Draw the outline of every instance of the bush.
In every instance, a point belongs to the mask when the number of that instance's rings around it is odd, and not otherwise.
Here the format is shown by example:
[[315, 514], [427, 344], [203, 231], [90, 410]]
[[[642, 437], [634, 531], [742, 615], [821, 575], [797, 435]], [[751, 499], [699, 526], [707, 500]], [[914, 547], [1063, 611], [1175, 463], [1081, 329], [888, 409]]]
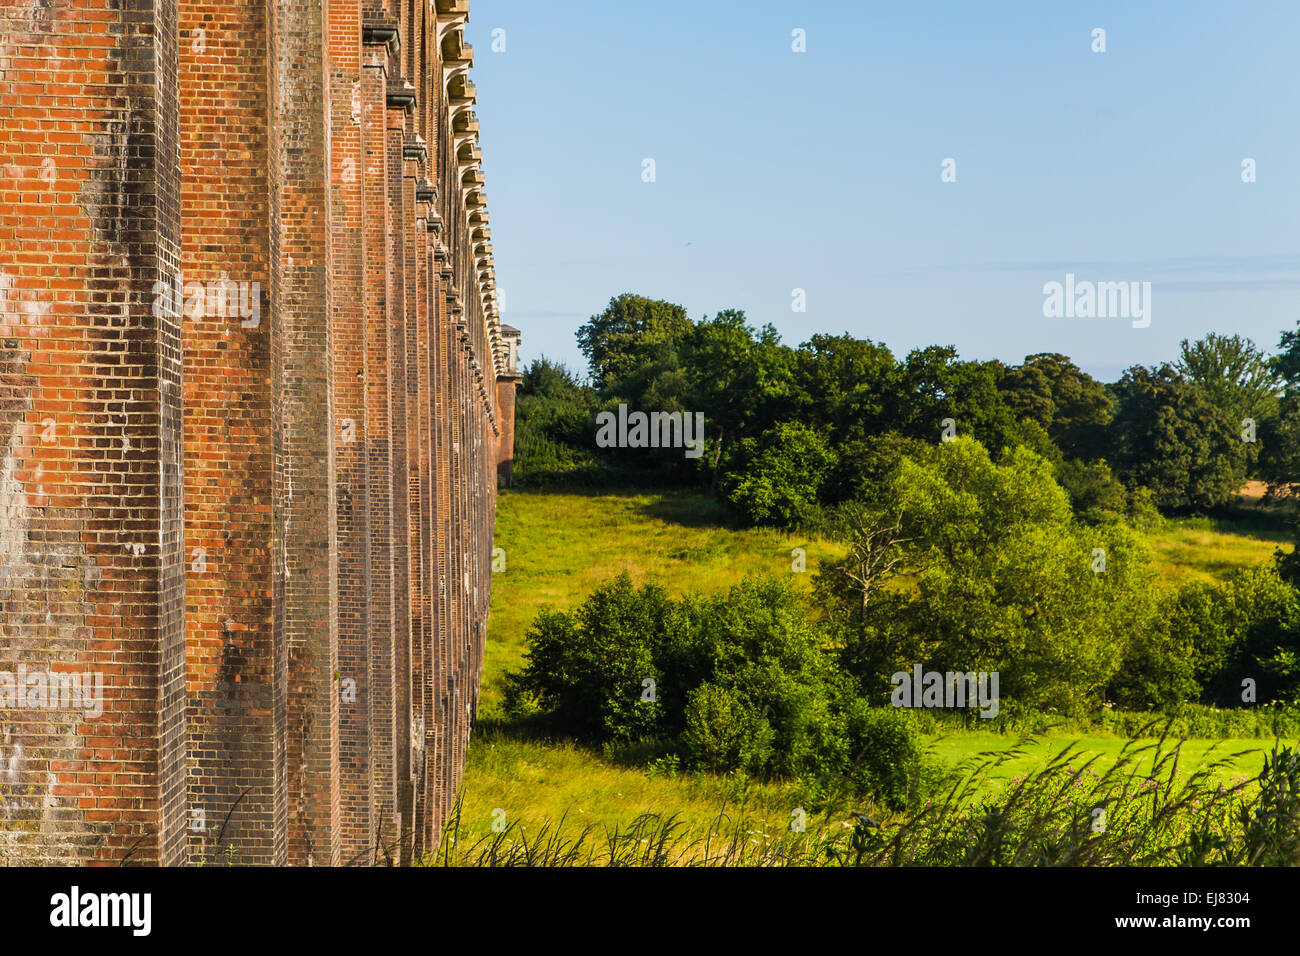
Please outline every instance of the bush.
[[1115, 700], [1125, 707], [1136, 709], [1167, 709], [1182, 702], [1194, 701], [1234, 708], [1250, 702], [1243, 700], [1243, 679], [1255, 681], [1256, 703], [1296, 699], [1300, 678], [1296, 655], [1300, 650], [1300, 592], [1280, 578], [1275, 569], [1263, 568], [1238, 573], [1230, 581], [1218, 584], [1192, 583], [1162, 600], [1149, 629], [1136, 634], [1110, 690]]
[[[810, 620], [805, 600], [786, 583], [775, 579], [746, 580], [723, 595], [671, 600], [657, 587], [635, 589], [626, 574], [597, 589], [575, 612], [542, 611], [528, 632], [525, 669], [508, 677], [507, 707], [552, 731], [610, 745], [630, 756], [633, 740], [647, 758], [675, 748], [685, 764], [717, 772], [739, 771], [757, 776], [813, 781], [828, 775], [845, 779], [855, 793], [878, 796], [892, 805], [903, 799], [920, 754], [914, 724], [891, 710], [874, 713], [856, 695], [855, 683], [836, 672], [837, 659], [822, 628]], [[655, 681], [652, 701], [643, 693], [647, 677]]]
[[816, 513], [822, 487], [834, 470], [838, 457], [818, 431], [800, 423], [788, 421], [766, 431], [757, 440], [747, 439], [742, 442], [737, 456], [739, 464], [728, 475], [724, 484], [727, 500], [750, 521], [760, 524], [792, 525], [808, 519]]
[[598, 477], [604, 470], [595, 450], [594, 436], [595, 392], [582, 384], [563, 366], [543, 357], [535, 361], [525, 370], [516, 401], [515, 445], [513, 451], [516, 483], [527, 486], [552, 485], [559, 483], [581, 483]]
[[921, 737], [910, 715], [893, 708], [871, 708], [860, 698], [850, 703], [846, 711], [845, 732], [849, 763], [847, 774], [857, 793], [869, 795], [892, 809], [901, 809], [906, 806], [911, 785], [920, 772], [922, 761]]
[[[658, 691], [664, 677], [656, 665], [657, 649], [679, 634], [678, 606], [668, 599], [662, 588], [648, 585], [637, 592], [627, 573], [597, 589], [575, 613], [542, 610], [527, 634], [526, 668], [508, 678], [507, 708], [516, 714], [533, 702], [556, 730], [589, 739], [630, 740], [658, 732], [665, 705]], [[645, 693], [653, 685], [654, 695]]]
[[685, 728], [681, 737], [681, 745], [691, 765], [717, 772], [739, 769], [749, 772], [761, 771], [767, 764], [771, 756], [774, 734], [766, 719], [735, 691], [706, 682], [688, 694], [684, 717]]

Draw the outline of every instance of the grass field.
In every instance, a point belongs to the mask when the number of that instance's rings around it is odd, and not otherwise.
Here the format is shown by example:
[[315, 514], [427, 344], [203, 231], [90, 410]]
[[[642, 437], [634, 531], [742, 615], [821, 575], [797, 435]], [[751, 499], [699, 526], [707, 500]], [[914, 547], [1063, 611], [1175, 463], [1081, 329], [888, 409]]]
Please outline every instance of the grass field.
[[[629, 494], [607, 495], [504, 493], [499, 500], [495, 544], [505, 551], [506, 572], [494, 575], [481, 713], [492, 716], [503, 692], [502, 675], [521, 666], [524, 634], [541, 606], [567, 609], [581, 601], [598, 585], [626, 570], [637, 584], [652, 581], [676, 594], [727, 589], [749, 575], [764, 573], [789, 574], [805, 585], [820, 560], [844, 555], [842, 545], [772, 531], [728, 530], [714, 500], [698, 495]], [[808, 573], [792, 575], [792, 550], [804, 548]]]
[[1270, 561], [1278, 548], [1287, 546], [1291, 536], [1281, 516], [1262, 512], [1245, 512], [1231, 519], [1187, 518], [1167, 520], [1164, 527], [1147, 535], [1162, 583], [1178, 585], [1191, 580], [1221, 580], [1240, 568]]
[[[623, 764], [570, 742], [526, 739], [500, 720], [504, 673], [522, 666], [525, 631], [541, 606], [572, 608], [601, 583], [626, 570], [636, 582], [654, 581], [675, 594], [725, 589], [752, 573], [791, 574], [792, 549], [805, 549], [807, 572], [793, 576], [804, 587], [819, 561], [844, 554], [837, 543], [769, 531], [729, 529], [715, 503], [703, 496], [682, 494], [548, 494], [505, 491], [499, 501], [495, 545], [505, 550], [506, 570], [494, 576], [480, 723], [469, 748], [463, 791], [461, 840], [489, 834], [495, 810], [533, 833], [564, 818], [566, 828], [625, 826], [641, 812], [676, 813], [695, 833], [706, 829], [724, 805], [754, 821], [755, 828], [783, 826], [800, 796], [796, 785], [752, 783], [694, 774], [669, 775]], [[1269, 560], [1280, 543], [1288, 539], [1283, 522], [1263, 513], [1243, 513], [1230, 520], [1182, 519], [1147, 533], [1162, 584], [1173, 586], [1189, 580], [1220, 580], [1242, 567]], [[1095, 755], [1097, 772], [1114, 761], [1126, 741], [1119, 738], [1054, 736], [1033, 741], [990, 774], [994, 784], [1034, 769], [1072, 742], [1079, 748], [1079, 763]], [[1258, 773], [1268, 740], [1189, 741], [1183, 748], [1183, 767], [1188, 774], [1202, 761], [1239, 752], [1225, 778]], [[1014, 737], [965, 731], [926, 740], [932, 754], [950, 766], [1016, 745]]]

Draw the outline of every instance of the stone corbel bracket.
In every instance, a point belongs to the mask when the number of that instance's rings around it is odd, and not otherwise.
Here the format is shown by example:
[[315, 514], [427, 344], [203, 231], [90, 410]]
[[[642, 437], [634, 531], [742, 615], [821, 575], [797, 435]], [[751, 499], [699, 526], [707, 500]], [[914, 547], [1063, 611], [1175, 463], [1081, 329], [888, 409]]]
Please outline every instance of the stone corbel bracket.
[[362, 36], [363, 44], [371, 46], [383, 45], [388, 47], [389, 55], [395, 58], [400, 55], [400, 26], [397, 18], [385, 16], [378, 13], [368, 11], [365, 15], [365, 22], [362, 29]]
[[477, 97], [476, 86], [465, 73], [458, 73], [449, 79], [446, 87], [450, 118], [453, 132], [459, 123], [463, 125], [468, 121], [460, 119], [464, 113], [472, 113]]
[[442, 80], [445, 89], [454, 77], [467, 75], [474, 62], [473, 47], [464, 39], [463, 22], [439, 23], [439, 40], [442, 59]]
[[475, 113], [472, 109], [456, 112], [452, 130], [453, 148], [458, 153], [462, 146], [468, 142], [477, 143], [480, 129], [480, 125]]
[[463, 29], [469, 18], [469, 11], [468, 0], [435, 0], [434, 4], [436, 16], [437, 38], [440, 45], [450, 31]]
[[409, 81], [403, 78], [398, 83], [390, 85], [387, 94], [387, 107], [395, 109], [403, 109], [408, 115], [413, 113], [416, 105], [417, 90]]
[[418, 134], [414, 134], [411, 139], [404, 142], [403, 147], [403, 159], [416, 162], [420, 165], [422, 171], [427, 168], [428, 158], [428, 148], [423, 138]]
[[441, 232], [441, 218], [436, 207], [438, 195], [436, 187], [426, 178], [418, 178], [416, 184], [415, 195], [416, 203], [424, 205], [425, 209], [424, 217], [426, 221], [427, 231], [434, 233]]

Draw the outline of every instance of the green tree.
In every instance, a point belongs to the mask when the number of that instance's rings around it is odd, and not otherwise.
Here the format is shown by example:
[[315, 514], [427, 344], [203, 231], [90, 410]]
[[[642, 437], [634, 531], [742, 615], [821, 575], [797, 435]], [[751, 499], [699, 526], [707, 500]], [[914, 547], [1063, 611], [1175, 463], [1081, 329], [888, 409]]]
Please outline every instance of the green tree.
[[899, 367], [889, 349], [872, 341], [854, 338], [846, 333], [838, 336], [817, 334], [801, 345], [795, 355], [795, 413], [801, 422], [827, 428], [837, 443], [855, 442], [888, 430], [895, 424], [891, 419], [898, 406]]
[[1091, 460], [1104, 454], [1106, 430], [1113, 416], [1112, 404], [1103, 385], [1081, 370], [1066, 356], [1056, 353], [1039, 353], [1026, 357], [1021, 365], [1008, 368], [998, 384], [1008, 406], [1017, 418], [1027, 418], [1041, 425], [1066, 458]]
[[[1051, 465], [1026, 448], [1016, 448], [997, 464], [977, 441], [961, 438], [940, 447], [929, 463], [902, 462], [891, 489], [907, 551], [906, 573], [913, 583], [904, 601], [891, 604], [896, 620], [878, 622], [878, 630], [907, 631], [915, 640], [903, 649], [923, 658], [895, 660], [889, 665], [907, 671], [915, 662], [940, 671], [999, 671], [1002, 692], [1021, 702], [1053, 711], [1077, 712], [1097, 703], [1118, 666], [1130, 633], [1147, 612], [1149, 561], [1141, 540], [1122, 523], [1087, 528], [1074, 522], [1066, 494], [1053, 479]], [[863, 678], [881, 680], [884, 671]]]
[[1149, 626], [1138, 631], [1111, 689], [1116, 701], [1128, 708], [1167, 708], [1188, 700], [1232, 708], [1243, 704], [1243, 679], [1253, 680], [1257, 703], [1296, 699], [1300, 677], [1300, 591], [1281, 580], [1273, 569], [1259, 568], [1239, 572], [1230, 581], [1211, 583], [1195, 582], [1161, 596]]
[[541, 485], [564, 481], [594, 480], [601, 472], [594, 439], [594, 417], [597, 405], [594, 390], [582, 384], [562, 365], [542, 357], [535, 360], [524, 370], [517, 394], [515, 421], [515, 470], [517, 483], [524, 485]]
[[776, 422], [789, 407], [793, 376], [793, 351], [781, 344], [779, 335], [770, 324], [758, 331], [746, 324], [744, 312], [736, 310], [724, 310], [698, 323], [684, 353], [689, 383], [686, 402], [690, 411], [703, 411], [706, 415], [706, 434], [712, 447], [705, 459], [711, 474], [711, 490], [716, 490], [719, 466], [729, 442], [737, 442], [746, 437], [756, 437]]
[[910, 352], [901, 368], [898, 388], [894, 392], [894, 405], [890, 417], [904, 434], [926, 441], [938, 441], [944, 418], [953, 418], [958, 434], [973, 437], [996, 452], [1021, 444], [1021, 432], [1017, 420], [999, 392], [998, 383], [1005, 371], [1001, 363], [961, 361], [952, 346], [931, 346]]
[[[1300, 481], [1300, 328], [1282, 332], [1279, 344], [1279, 353], [1272, 359], [1273, 371], [1281, 387], [1277, 415], [1261, 427], [1259, 471], [1262, 478], [1269, 483], [1271, 492], [1280, 497], [1292, 497], [1296, 490], [1296, 483]], [[1300, 526], [1297, 530], [1300, 539]]]
[[1177, 367], [1181, 376], [1201, 389], [1211, 404], [1224, 410], [1230, 421], [1240, 429], [1244, 419], [1250, 418], [1258, 423], [1276, 416], [1281, 384], [1275, 364], [1258, 349], [1251, 340], [1235, 334], [1228, 336], [1212, 333], [1192, 344], [1184, 338], [1180, 347], [1181, 357]]
[[625, 388], [636, 375], [644, 383], [647, 370], [671, 362], [681, 345], [691, 337], [694, 326], [682, 306], [629, 293], [612, 298], [603, 312], [590, 318], [577, 332], [578, 343], [588, 361], [591, 379], [602, 394], [627, 394]]
[[1282, 386], [1275, 362], [1263, 354], [1248, 338], [1212, 333], [1193, 344], [1183, 339], [1178, 367], [1181, 376], [1203, 392], [1210, 404], [1223, 409], [1244, 440], [1251, 428], [1255, 433], [1255, 441], [1243, 441], [1250, 474], [1260, 474], [1267, 480], [1269, 467], [1258, 468], [1257, 463], [1265, 443], [1275, 444], [1285, 431], [1278, 421]]
[[799, 422], [783, 422], [766, 431], [757, 439], [747, 439], [742, 442], [738, 454], [739, 462], [724, 481], [724, 491], [729, 502], [750, 521], [761, 524], [791, 525], [811, 517], [817, 510], [821, 490], [837, 464], [837, 455], [818, 431]]
[[1144, 485], [1152, 490], [1157, 506], [1166, 509], [1212, 509], [1224, 506], [1241, 487], [1247, 472], [1246, 442], [1242, 442], [1238, 423], [1234, 424], [1227, 410], [1211, 402], [1200, 388], [1183, 378], [1174, 366], [1166, 364], [1158, 368], [1135, 366], [1127, 371], [1116, 388], [1120, 402], [1114, 424], [1118, 442], [1117, 466], [1121, 477], [1131, 485]]

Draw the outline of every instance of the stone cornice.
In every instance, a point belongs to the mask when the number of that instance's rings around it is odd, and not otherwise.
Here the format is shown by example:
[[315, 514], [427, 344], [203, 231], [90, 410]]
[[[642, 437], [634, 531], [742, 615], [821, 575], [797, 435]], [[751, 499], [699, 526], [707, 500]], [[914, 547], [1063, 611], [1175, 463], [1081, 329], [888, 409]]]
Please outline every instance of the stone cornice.
[[[430, 206], [425, 223], [428, 231], [457, 250], [454, 263], [444, 247], [435, 250], [444, 284], [455, 275], [469, 286], [463, 290], [448, 288], [447, 311], [457, 318], [458, 326], [471, 342], [478, 335], [486, 347], [484, 359], [491, 361], [493, 374], [503, 371], [507, 351], [502, 344], [486, 193], [482, 151], [478, 148], [479, 123], [473, 109], [477, 99], [477, 91], [469, 75], [474, 63], [474, 52], [464, 33], [469, 13], [467, 0], [433, 0], [436, 40], [446, 104], [444, 127], [439, 137], [451, 152], [449, 165], [443, 157], [438, 171], [448, 195], [435, 197], [443, 203], [436, 209]], [[472, 336], [466, 329], [469, 322], [483, 323]], [[420, 191], [417, 198], [428, 195]]]

